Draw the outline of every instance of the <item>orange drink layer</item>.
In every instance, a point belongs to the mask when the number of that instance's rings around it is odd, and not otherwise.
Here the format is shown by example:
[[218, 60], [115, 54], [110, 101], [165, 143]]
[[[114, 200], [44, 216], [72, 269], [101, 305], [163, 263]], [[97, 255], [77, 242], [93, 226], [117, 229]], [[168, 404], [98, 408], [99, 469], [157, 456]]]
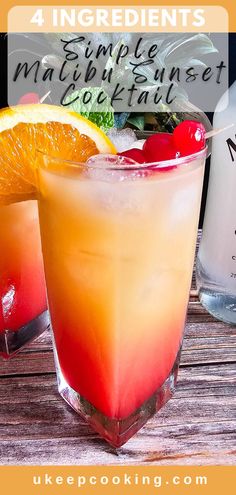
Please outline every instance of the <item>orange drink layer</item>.
[[10, 357], [20, 350], [23, 346], [43, 332], [49, 325], [49, 316], [46, 306], [46, 295], [38, 218], [37, 201], [37, 169], [36, 150], [40, 149], [45, 153], [53, 149], [56, 156], [84, 162], [92, 155], [100, 152], [109, 153], [116, 153], [114, 146], [103, 132], [88, 120], [73, 112], [67, 111], [61, 107], [43, 104], [26, 104], [0, 110], [0, 356]]
[[42, 240], [49, 305], [59, 364], [63, 378], [72, 389], [108, 418], [122, 420], [132, 414], [164, 384], [173, 369], [181, 344], [191, 281], [203, 177], [205, 154], [205, 150], [193, 158], [181, 159], [182, 164], [162, 171], [154, 166], [149, 166], [141, 170], [126, 170], [91, 169], [62, 162], [56, 169], [54, 160], [46, 157], [45, 164], [39, 170], [39, 186], [41, 194], [39, 208]]
[[[26, 201], [21, 203], [17, 203], [5, 206], [0, 206], [0, 351], [6, 358], [9, 350], [8, 343], [4, 349], [3, 342], [13, 333], [17, 332], [45, 312], [47, 306], [40, 238], [38, 219], [37, 201]], [[15, 345], [20, 345], [20, 337], [15, 335], [12, 339], [19, 339]], [[28, 330], [29, 335], [32, 333]]]

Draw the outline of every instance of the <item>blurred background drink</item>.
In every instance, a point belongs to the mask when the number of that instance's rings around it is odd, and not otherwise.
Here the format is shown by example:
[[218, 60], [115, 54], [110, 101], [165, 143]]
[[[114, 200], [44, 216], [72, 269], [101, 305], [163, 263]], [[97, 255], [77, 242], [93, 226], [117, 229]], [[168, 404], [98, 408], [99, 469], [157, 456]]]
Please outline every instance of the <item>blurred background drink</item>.
[[137, 166], [125, 169], [108, 162], [102, 155], [88, 165], [73, 164], [45, 156], [44, 164], [39, 171], [39, 185], [40, 191], [39, 210], [42, 241], [49, 305], [54, 335], [59, 391], [63, 398], [77, 411], [82, 414], [103, 437], [115, 446], [122, 445], [168, 400], [173, 391], [176, 378], [191, 281], [200, 204], [205, 157], [205, 149], [195, 155], [167, 162], [162, 170], [155, 165]]
[[[7, 357], [11, 356], [23, 346], [46, 329], [49, 324], [49, 316], [47, 310], [46, 293], [39, 227], [37, 200], [37, 175], [36, 150], [41, 148], [47, 153], [52, 147], [60, 157], [82, 160], [100, 151], [113, 152], [115, 148], [106, 136], [97, 128], [92, 132], [87, 120], [54, 105], [34, 104], [29, 104], [3, 109], [0, 113], [0, 355]], [[89, 137], [88, 133], [95, 135], [99, 146]]]
[[6, 358], [11, 357], [27, 343], [44, 331], [50, 322], [47, 310], [46, 295], [41, 248], [38, 220], [37, 201], [24, 201], [0, 207], [0, 355]]

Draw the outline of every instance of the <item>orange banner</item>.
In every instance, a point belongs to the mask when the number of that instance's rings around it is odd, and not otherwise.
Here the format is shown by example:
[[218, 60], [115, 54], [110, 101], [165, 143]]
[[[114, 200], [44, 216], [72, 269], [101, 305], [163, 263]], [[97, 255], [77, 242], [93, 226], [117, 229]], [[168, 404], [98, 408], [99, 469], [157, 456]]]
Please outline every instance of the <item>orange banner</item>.
[[[234, 0], [223, 0], [225, 1], [220, 3], [213, 0], [204, 0], [199, 4], [194, 5], [198, 9], [206, 9], [207, 12], [210, 6], [214, 8], [221, 9], [222, 13], [224, 8], [229, 17], [229, 26], [228, 30], [232, 32], [236, 31], [236, 18], [235, 11], [236, 9]], [[9, 10], [14, 7], [21, 6], [23, 2], [24, 7], [35, 5], [35, 3], [31, 0], [13, 0], [8, 0], [8, 2], [4, 2], [1, 6], [1, 11], [0, 30], [4, 33], [7, 29], [7, 19]], [[222, 31], [225, 29], [224, 20], [226, 14], [222, 14], [221, 18], [212, 11], [211, 19], [209, 19], [211, 30], [216, 32], [221, 29], [219, 23], [221, 20]], [[56, 2], [50, 2], [43, 0], [36, 6], [47, 6], [54, 3], [57, 7], [62, 6], [68, 9], [68, 6], [65, 1], [59, 0]], [[157, 5], [157, 1], [150, 0], [148, 3], [149, 5], [159, 9], [166, 8], [166, 3], [162, 0]], [[104, 6], [114, 6], [118, 9], [116, 0], [105, 0], [102, 2]], [[194, 2], [190, 2], [183, 0], [181, 3], [181, 7], [189, 10]], [[142, 0], [131, 1], [129, 6], [144, 7]], [[101, 3], [97, 1], [91, 0], [88, 7], [90, 8], [93, 6], [97, 5], [101, 8]], [[70, 6], [75, 6], [75, 8], [79, 8], [80, 6], [76, 0], [70, 1]], [[126, 6], [127, 2], [124, 0], [120, 0], [119, 7]], [[176, 4], [172, 1], [168, 2], [168, 4], [176, 8]], [[21, 28], [22, 19], [18, 19], [18, 28]], [[198, 16], [202, 16], [200, 12]], [[153, 17], [157, 17], [156, 13]], [[117, 14], [118, 18], [119, 14]]]
[[226, 9], [220, 6], [197, 6], [191, 5], [187, 6], [181, 5], [163, 7], [150, 5], [146, 6], [131, 5], [121, 6], [109, 6], [105, 5], [95, 6], [80, 5], [76, 7], [72, 5], [64, 5], [63, 7], [55, 6], [24, 6], [14, 7], [9, 11], [8, 18], [8, 32], [66, 32], [126, 32], [189, 32], [228, 32], [228, 13]]
[[142, 495], [153, 495], [159, 493], [171, 495], [219, 495], [223, 493], [234, 494], [236, 483], [236, 467], [230, 466], [207, 467], [173, 466], [160, 467], [156, 466], [55, 466], [42, 466], [0, 467], [0, 479], [1, 493], [29, 495], [60, 494], [67, 495], [77, 493], [85, 495]]

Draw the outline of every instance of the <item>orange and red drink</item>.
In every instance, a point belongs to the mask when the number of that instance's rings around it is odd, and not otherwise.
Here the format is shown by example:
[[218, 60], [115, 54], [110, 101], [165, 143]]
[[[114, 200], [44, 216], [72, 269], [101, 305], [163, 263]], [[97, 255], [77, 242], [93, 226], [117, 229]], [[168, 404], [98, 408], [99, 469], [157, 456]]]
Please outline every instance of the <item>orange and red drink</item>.
[[23, 346], [46, 329], [49, 323], [49, 318], [47, 310], [46, 294], [40, 238], [37, 205], [37, 201], [25, 201], [0, 207], [0, 355], [6, 358], [12, 356]]
[[84, 161], [94, 153], [105, 152], [115, 152], [115, 148], [104, 133], [86, 119], [72, 112], [68, 112], [61, 107], [42, 104], [27, 104], [0, 110], [0, 355], [10, 357], [33, 338], [41, 333], [49, 325], [49, 318], [47, 310], [43, 265], [39, 228], [37, 204], [37, 167], [36, 150], [40, 149], [47, 153], [53, 148], [56, 156]]
[[203, 177], [205, 154], [205, 150], [193, 155], [166, 162], [162, 171], [159, 164], [147, 164], [121, 168], [111, 166], [100, 158], [99, 164], [76, 164], [45, 156], [44, 162], [39, 171], [39, 186], [40, 192], [39, 209], [42, 243], [50, 313], [54, 335], [59, 387], [60, 393], [71, 406], [85, 417], [102, 436], [115, 446], [123, 444], [163, 405], [173, 392], [177, 372], [192, 273]]
[[[83, 117], [55, 106], [35, 104], [6, 109], [0, 113], [0, 275], [0, 352], [7, 358], [47, 325], [46, 302], [36, 203], [32, 198], [39, 200], [39, 218], [49, 307], [55, 342], [55, 353], [59, 391], [63, 398], [93, 426], [112, 445], [121, 446], [172, 396], [176, 380], [192, 274], [206, 152], [204, 126], [194, 121], [184, 121], [175, 128], [173, 134], [159, 133], [148, 138], [140, 147], [140, 142], [117, 156], [115, 146], [100, 129]], [[13, 203], [4, 207], [4, 201]]]

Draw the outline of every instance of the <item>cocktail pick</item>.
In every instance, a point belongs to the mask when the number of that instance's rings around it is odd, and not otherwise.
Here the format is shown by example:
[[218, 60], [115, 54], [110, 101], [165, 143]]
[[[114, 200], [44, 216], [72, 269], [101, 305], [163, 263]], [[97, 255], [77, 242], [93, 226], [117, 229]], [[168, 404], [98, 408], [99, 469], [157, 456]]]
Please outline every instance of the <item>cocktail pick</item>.
[[50, 94], [51, 93], [50, 89], [44, 96], [40, 98], [39, 103], [43, 103], [47, 98]]
[[223, 132], [228, 129], [234, 127], [236, 124], [232, 123], [233, 124], [230, 124], [222, 128], [214, 129], [210, 131], [209, 131], [205, 134], [205, 138], [208, 139]]

